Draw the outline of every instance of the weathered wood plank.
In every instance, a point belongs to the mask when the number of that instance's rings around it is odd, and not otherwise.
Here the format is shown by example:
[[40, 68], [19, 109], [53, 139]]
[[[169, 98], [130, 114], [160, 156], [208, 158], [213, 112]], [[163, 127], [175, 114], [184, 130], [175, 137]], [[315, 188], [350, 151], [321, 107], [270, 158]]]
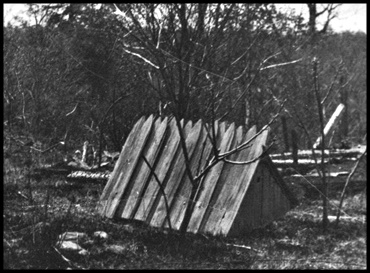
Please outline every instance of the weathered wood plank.
[[[198, 200], [196, 202], [189, 224], [187, 231], [197, 233], [202, 221], [204, 215], [208, 206], [221, 173], [224, 165], [224, 161], [221, 161], [212, 168], [205, 177], [203, 181], [199, 190]], [[228, 151], [231, 145], [235, 133], [234, 124], [227, 130], [226, 134], [222, 134], [223, 129], [220, 125], [219, 131], [219, 135], [218, 142], [220, 142], [219, 148], [221, 153]]]
[[[198, 232], [207, 233], [212, 233], [214, 226], [217, 222], [220, 210], [218, 203], [219, 203], [219, 200], [223, 194], [224, 188], [224, 184], [226, 183], [228, 174], [230, 170], [230, 164], [223, 164], [222, 170], [217, 180], [212, 182], [217, 183], [215, 184], [211, 198], [208, 203], [208, 206], [206, 206], [206, 210], [200, 224], [198, 228]], [[231, 144], [228, 150], [235, 148], [238, 143], [240, 143], [243, 138], [242, 133], [241, 127], [240, 126], [232, 138], [231, 135], [232, 140]], [[236, 160], [236, 155], [234, 152], [228, 159], [232, 160]], [[235, 132], [235, 126], [233, 123], [230, 127]], [[226, 131], [224, 138], [228, 135]], [[229, 140], [225, 140], [225, 143]]]
[[[142, 158], [140, 158], [136, 168], [136, 170], [131, 179], [130, 185], [132, 185], [131, 187], [127, 187], [120, 203], [117, 210], [117, 214], [122, 218], [130, 219], [135, 213], [135, 207], [136, 209], [141, 201], [143, 191], [146, 189], [148, 180], [150, 173], [150, 169]], [[153, 129], [151, 135], [148, 140], [143, 151], [142, 156], [144, 156], [151, 166], [153, 166], [156, 159], [159, 151], [162, 145], [167, 126], [168, 119], [167, 117], [161, 122], [160, 117], [155, 121]]]
[[261, 218], [261, 209], [262, 199], [261, 188], [262, 188], [260, 168], [257, 168], [256, 172], [249, 186], [246, 194], [238, 211], [234, 221], [227, 235], [241, 235], [252, 230], [254, 228], [259, 226]]
[[[227, 197], [224, 207], [226, 211], [225, 215], [221, 219], [221, 223], [219, 226], [220, 228], [218, 232], [222, 234], [227, 234], [230, 229], [233, 222], [249, 186], [260, 160], [259, 160], [247, 165], [235, 165], [233, 169], [233, 177], [229, 177], [230, 181], [234, 181], [230, 188], [232, 191]], [[253, 146], [244, 150], [240, 151], [238, 158], [242, 161], [246, 161], [251, 160], [259, 156], [263, 153], [263, 148], [266, 144], [268, 134], [268, 130], [264, 130], [253, 142]], [[255, 134], [251, 133], [249, 136], [247, 135], [245, 141], [251, 137]], [[239, 173], [239, 176], [234, 174]]]
[[[174, 157], [179, 148], [180, 150], [179, 143], [180, 138], [176, 124], [175, 119], [172, 119], [168, 125], [168, 136], [167, 141], [159, 157], [158, 162], [155, 168], [155, 172], [159, 180], [165, 188], [166, 177], [171, 166], [174, 162]], [[159, 195], [160, 188], [153, 174], [150, 178], [148, 185], [145, 191], [139, 206], [135, 214], [134, 219], [137, 220], [146, 221], [155, 203], [155, 199], [159, 200], [160, 194]], [[183, 119], [180, 123], [183, 124]]]
[[[324, 136], [328, 135], [330, 131], [334, 128], [336, 124], [339, 120], [344, 108], [345, 108], [344, 104], [340, 103], [342, 104], [339, 104], [329, 120], [324, 129]], [[316, 141], [313, 146], [314, 149], [318, 148], [322, 141], [322, 136], [320, 136]], [[325, 143], [324, 144], [325, 146]]]
[[273, 197], [272, 196], [273, 192], [272, 185], [270, 179], [272, 177], [270, 177], [267, 169], [262, 168], [262, 164], [261, 166], [262, 186], [262, 201], [263, 199], [262, 206], [262, 225], [264, 225], [269, 222], [272, 218], [271, 212], [270, 201]]
[[[220, 127], [219, 132], [221, 133], [221, 137], [223, 137], [224, 133], [225, 135], [226, 129], [226, 124], [225, 122], [221, 122], [220, 124], [219, 122], [219, 129]], [[222, 138], [221, 139], [222, 141]]]
[[[182, 149], [180, 147], [180, 152], [174, 164], [174, 168], [171, 173], [165, 189], [165, 192], [170, 208], [177, 189], [185, 173], [185, 160]], [[198, 141], [202, 126], [201, 125], [201, 120], [199, 120], [194, 126], [186, 138], [185, 142], [189, 157], [191, 157], [194, 151], [194, 149]], [[166, 219], [167, 214], [164, 197], [161, 195], [158, 205], [150, 223], [152, 226], [161, 227]]]
[[125, 154], [125, 158], [121, 167], [119, 170], [119, 175], [117, 181], [108, 198], [108, 201], [106, 207], [105, 216], [109, 218], [115, 217], [114, 216], [117, 208], [123, 194], [131, 178], [133, 172], [141, 155], [143, 149], [153, 124], [153, 115], [151, 115], [145, 122], [142, 127], [138, 136], [131, 144], [128, 148]]
[[[179, 230], [182, 222], [184, 218], [186, 209], [187, 208], [193, 185], [192, 185], [188, 175], [185, 175], [183, 179], [184, 180], [179, 186], [178, 193], [177, 193], [171, 208], [171, 224], [174, 229]], [[197, 147], [195, 149], [196, 152], [193, 155], [190, 162], [191, 170], [193, 177], [197, 174], [199, 170], [203, 169], [205, 164], [209, 157], [212, 146], [206, 131], [203, 127], [203, 131], [198, 141]], [[168, 227], [167, 222], [165, 222], [165, 227]]]
[[119, 158], [116, 163], [113, 171], [110, 176], [109, 180], [104, 188], [99, 201], [98, 208], [99, 213], [104, 214], [105, 212], [106, 207], [108, 198], [114, 186], [118, 183], [117, 179], [121, 171], [121, 169], [124, 163], [124, 160], [128, 153], [131, 149], [134, 142], [137, 138], [140, 132], [142, 125], [145, 121], [145, 117], [143, 116], [137, 121], [127, 139], [124, 145], [120, 154]]
[[[245, 198], [239, 211], [239, 216], [236, 220], [243, 222], [238, 227], [235, 222], [230, 229], [230, 234], [238, 234], [242, 230], [246, 231], [246, 232], [250, 231], [255, 228], [260, 226], [262, 217], [261, 212], [261, 205], [263, 201], [261, 192], [262, 188], [262, 184], [260, 174], [257, 169], [256, 177], [252, 181], [245, 196]], [[242, 211], [244, 213], [241, 215]]]
[[[218, 234], [224, 234], [226, 235], [228, 231], [225, 226], [226, 224], [223, 220], [225, 217], [230, 218], [237, 212], [229, 210], [233, 209], [233, 205], [240, 197], [241, 193], [238, 191], [243, 178], [244, 170], [250, 165], [238, 165], [228, 164], [227, 168], [228, 172], [223, 175], [222, 178], [224, 180], [223, 185], [222, 193], [219, 197], [215, 205], [218, 209], [217, 213], [214, 216], [213, 222], [214, 222], [213, 228], [211, 232], [215, 235]], [[252, 159], [249, 154], [250, 152], [256, 144], [255, 145], [256, 139], [252, 143], [251, 147], [244, 149], [235, 154], [234, 159], [236, 161], [246, 161]], [[256, 134], [256, 128], [254, 125], [247, 133], [243, 138], [243, 142], [248, 140]]]
[[[210, 142], [213, 137], [212, 130], [212, 126], [209, 124], [203, 124], [204, 128], [209, 131], [208, 132], [208, 133], [206, 132], [208, 140], [209, 140]], [[213, 124], [213, 125], [215, 129], [216, 136], [216, 140], [217, 142], [217, 138], [219, 127], [219, 120], [215, 120]]]

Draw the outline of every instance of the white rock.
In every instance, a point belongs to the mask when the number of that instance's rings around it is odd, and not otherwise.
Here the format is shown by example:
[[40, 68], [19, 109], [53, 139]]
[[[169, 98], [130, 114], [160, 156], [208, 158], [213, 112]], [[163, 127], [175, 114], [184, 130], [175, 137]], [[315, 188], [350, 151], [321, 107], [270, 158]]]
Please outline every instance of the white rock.
[[[63, 250], [78, 251], [84, 250], [83, 248], [76, 243], [71, 241], [63, 241], [59, 246], [59, 248]], [[58, 242], [57, 244], [59, 244]]]
[[116, 254], [121, 254], [125, 251], [126, 247], [119, 245], [111, 245], [107, 247], [107, 251], [108, 250]]
[[87, 250], [83, 249], [81, 250], [77, 253], [83, 256], [87, 256], [89, 253]]
[[86, 233], [78, 232], [66, 232], [60, 235], [59, 236], [59, 240], [68, 241], [76, 241], [87, 238], [87, 234]]
[[108, 239], [108, 234], [106, 232], [102, 231], [96, 231], [96, 233], [95, 231], [93, 235], [95, 238], [104, 239], [106, 239], [104, 240]]

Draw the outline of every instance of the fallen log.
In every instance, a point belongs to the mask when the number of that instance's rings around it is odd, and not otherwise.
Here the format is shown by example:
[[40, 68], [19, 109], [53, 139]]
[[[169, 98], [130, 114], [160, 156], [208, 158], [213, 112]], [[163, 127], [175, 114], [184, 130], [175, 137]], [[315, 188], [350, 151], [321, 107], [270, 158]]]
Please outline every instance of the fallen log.
[[[288, 176], [284, 177], [284, 179], [290, 187], [298, 187], [304, 190], [304, 195], [310, 197], [319, 197], [322, 189], [322, 179], [318, 176], [307, 175], [303, 176], [295, 175], [293, 176]], [[335, 194], [340, 193], [345, 185], [347, 179], [347, 175], [341, 176], [342, 175], [335, 176], [331, 176], [327, 175], [327, 179], [329, 194]], [[349, 192], [358, 192], [364, 190], [367, 184], [367, 181], [363, 179], [353, 180], [348, 186]]]
[[[343, 149], [335, 150], [325, 149], [323, 154], [327, 157], [343, 157], [348, 158], [355, 157], [357, 158], [363, 154], [366, 149], [366, 145], [359, 145], [359, 146], [351, 148], [352, 149]], [[292, 159], [293, 157], [292, 153], [290, 152], [285, 152], [287, 153], [271, 154], [270, 156], [273, 160], [278, 159]], [[299, 159], [308, 158], [313, 158], [313, 155], [312, 150], [298, 150], [297, 154]], [[314, 153], [317, 158], [322, 156], [321, 155], [321, 150], [314, 150]]]

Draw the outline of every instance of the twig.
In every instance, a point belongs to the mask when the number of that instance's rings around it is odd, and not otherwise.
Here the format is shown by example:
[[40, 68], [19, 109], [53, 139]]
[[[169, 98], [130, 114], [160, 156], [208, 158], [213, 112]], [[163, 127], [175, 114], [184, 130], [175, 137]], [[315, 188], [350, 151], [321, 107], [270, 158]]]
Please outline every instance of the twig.
[[60, 255], [62, 259], [68, 263], [71, 267], [74, 267], [80, 269], [86, 270], [86, 269], [73, 264], [72, 261], [71, 261], [64, 256], [55, 246], [53, 246], [54, 250]]
[[77, 102], [76, 107], [75, 105], [74, 109], [70, 112], [65, 115], [68, 116], [74, 113], [77, 109], [80, 103], [81, 102]]
[[166, 219], [167, 219], [170, 230], [172, 231], [171, 221], [170, 220], [169, 214], [170, 212], [167, 197], [162, 184], [159, 179], [155, 172], [155, 171], [147, 160], [145, 156], [144, 155], [142, 156], [145, 162], [149, 168], [151, 172], [149, 176], [154, 175], [155, 179], [159, 186], [161, 192], [164, 198], [166, 209]]
[[[250, 143], [256, 138], [264, 131], [268, 129], [270, 125], [274, 122], [280, 113], [286, 100], [284, 100], [279, 111], [270, 121], [270, 122], [266, 125], [258, 132], [252, 137], [245, 142], [241, 144], [235, 148], [229, 151], [222, 154], [218, 154], [217, 156], [213, 156], [208, 165], [203, 169], [201, 173], [197, 175], [194, 179], [194, 181], [198, 181], [214, 166], [219, 162], [225, 160], [230, 155], [246, 148], [250, 147]], [[256, 160], [259, 158], [255, 159]], [[228, 162], [231, 163], [233, 162]]]
[[268, 124], [264, 126], [261, 130], [248, 140], [245, 142], [241, 144], [232, 150], [229, 151], [219, 155], [220, 158], [226, 157], [236, 152], [246, 148], [248, 145], [264, 131], [268, 129], [273, 122], [275, 122], [275, 121], [280, 114], [280, 113], [284, 106], [284, 102], [285, 104], [286, 100], [284, 100], [277, 114], [270, 120]]
[[[259, 156], [254, 158], [254, 159], [247, 161], [235, 161], [229, 160], [225, 158], [222, 159], [224, 162], [236, 165], [245, 165], [250, 164], [260, 159], [266, 155], [273, 145], [272, 143], [267, 149], [263, 149], [265, 150]], [[252, 146], [250, 145], [245, 148]]]
[[241, 248], [254, 251], [257, 252], [261, 252], [260, 250], [254, 249], [253, 248], [249, 246], [241, 245], [230, 244], [226, 243], [227, 246], [238, 247], [236, 248]]
[[154, 64], [150, 61], [144, 57], [137, 53], [132, 52], [126, 49], [122, 49], [127, 53], [133, 55], [140, 58], [147, 63], [153, 67], [157, 69], [159, 69], [159, 66], [158, 66]]
[[272, 68], [283, 66], [296, 63], [302, 60], [302, 58], [289, 62], [281, 63], [267, 66], [260, 69], [260, 71], [261, 71]]
[[341, 209], [343, 202], [345, 193], [350, 180], [353, 175], [357, 169], [359, 165], [359, 163], [363, 157], [367, 152], [367, 147], [366, 150], [361, 155], [358, 159], [356, 163], [351, 172], [347, 178], [346, 182], [344, 186], [343, 190], [341, 194], [340, 201], [338, 208], [336, 223], [337, 227], [339, 223], [339, 221]]
[[[293, 168], [294, 171], [299, 175], [309, 184], [324, 198], [326, 198], [326, 199], [331, 206], [332, 204], [332, 206], [337, 208], [340, 209], [340, 208], [330, 201], [330, 199], [321, 191], [303, 175], [295, 169]], [[347, 212], [342, 211], [345, 215], [349, 216], [351, 216], [346, 213]]]

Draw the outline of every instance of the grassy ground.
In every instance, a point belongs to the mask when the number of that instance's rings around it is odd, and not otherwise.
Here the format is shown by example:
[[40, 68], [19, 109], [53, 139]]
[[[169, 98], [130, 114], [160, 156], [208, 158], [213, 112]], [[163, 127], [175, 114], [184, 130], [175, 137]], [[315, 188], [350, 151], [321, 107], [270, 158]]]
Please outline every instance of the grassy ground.
[[[4, 167], [4, 198], [3, 221], [4, 226], [3, 247], [4, 269], [59, 269], [74, 268], [97, 269], [260, 269], [366, 269], [366, 194], [349, 195], [345, 200], [344, 209], [346, 218], [340, 221], [338, 228], [333, 221], [324, 233], [321, 226], [321, 200], [303, 199], [301, 205], [292, 210], [283, 218], [240, 238], [216, 238], [190, 234], [184, 237], [177, 234], [166, 233], [144, 226], [139, 223], [130, 223], [123, 221], [114, 221], [99, 217], [95, 212], [95, 206], [104, 185], [79, 182], [74, 184], [66, 182], [63, 177], [54, 177], [29, 179], [27, 168], [13, 166], [9, 161], [5, 160]], [[86, 232], [90, 237], [95, 231], [106, 231], [109, 236], [108, 241], [88, 240], [80, 243], [88, 251], [87, 255], [59, 251], [55, 246], [58, 235], [66, 231]], [[336, 209], [332, 205], [328, 215], [336, 215]], [[118, 246], [122, 250], [118, 253], [111, 249]], [[332, 199], [331, 203], [337, 206], [338, 200]], [[252, 248], [237, 247], [241, 245]]]

